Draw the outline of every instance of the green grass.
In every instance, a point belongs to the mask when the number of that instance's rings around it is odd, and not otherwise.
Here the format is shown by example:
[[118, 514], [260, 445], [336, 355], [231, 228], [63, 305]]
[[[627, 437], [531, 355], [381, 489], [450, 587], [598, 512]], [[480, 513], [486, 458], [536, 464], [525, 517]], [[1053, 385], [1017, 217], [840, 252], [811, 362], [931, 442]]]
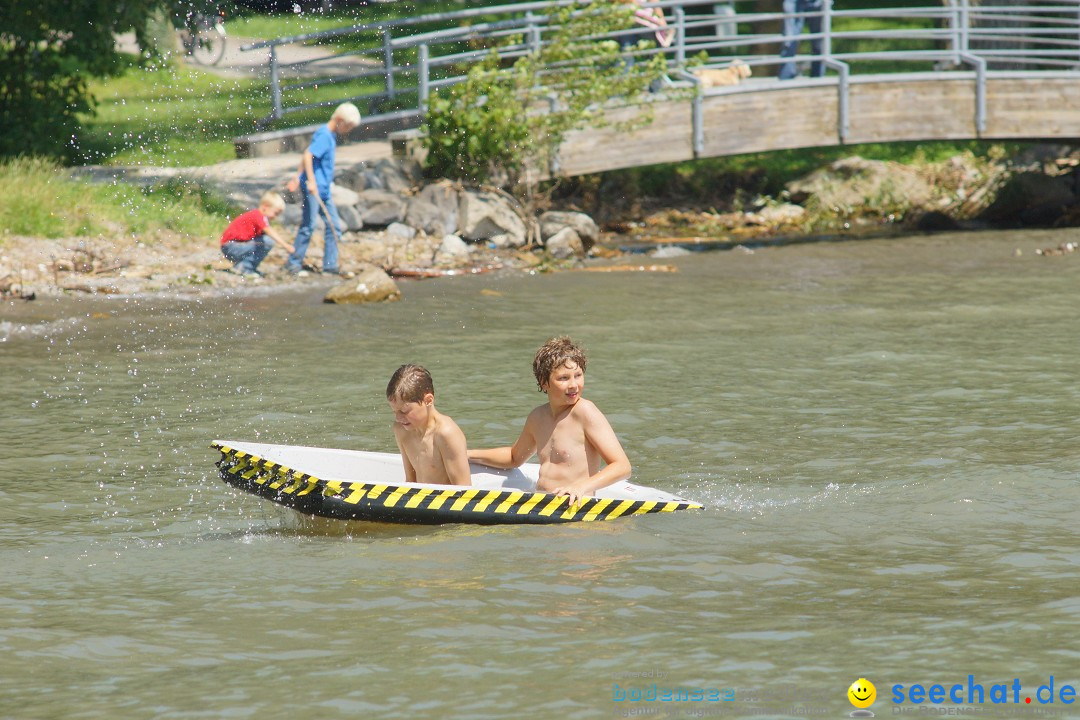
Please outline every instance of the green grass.
[[253, 131], [257, 119], [269, 113], [269, 98], [264, 83], [252, 80], [223, 78], [173, 63], [154, 69], [141, 68], [133, 61], [120, 76], [93, 81], [91, 88], [97, 100], [96, 114], [85, 119], [79, 146], [83, 163], [148, 164], [159, 166], [188, 166], [210, 164], [235, 158], [231, 141], [233, 137]]
[[77, 236], [107, 236], [137, 234], [151, 239], [154, 232], [166, 230], [196, 237], [217, 236], [238, 210], [213, 189], [180, 178], [146, 188], [122, 182], [107, 184], [74, 178], [63, 168], [51, 161], [31, 158], [17, 158], [0, 163], [0, 195], [6, 199], [0, 206], [0, 225], [6, 234], [53, 238]]

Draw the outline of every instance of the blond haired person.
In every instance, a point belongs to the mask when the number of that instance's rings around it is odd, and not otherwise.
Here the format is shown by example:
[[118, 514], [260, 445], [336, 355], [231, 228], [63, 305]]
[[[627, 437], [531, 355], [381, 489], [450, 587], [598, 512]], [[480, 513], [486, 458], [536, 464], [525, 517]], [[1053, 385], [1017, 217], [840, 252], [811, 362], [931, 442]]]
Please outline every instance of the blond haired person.
[[324, 273], [339, 274], [338, 243], [342, 230], [341, 221], [331, 197], [331, 186], [333, 182], [337, 135], [345, 136], [359, 125], [361, 117], [358, 109], [351, 103], [342, 103], [333, 113], [328, 123], [316, 130], [308, 147], [302, 156], [299, 177], [289, 182], [288, 188], [293, 191], [299, 189], [303, 195], [302, 218], [295, 240], [295, 246], [286, 263], [286, 270], [293, 274], [301, 274], [304, 259], [314, 230], [317, 216], [321, 216], [325, 222], [324, 245], [322, 269]]
[[236, 218], [227, 226], [220, 240], [220, 245], [223, 255], [234, 263], [233, 271], [242, 275], [261, 276], [257, 268], [273, 247], [276, 242], [291, 253], [295, 249], [268, 224], [282, 213], [286, 204], [278, 192], [268, 191], [261, 196], [258, 208], [244, 213]]

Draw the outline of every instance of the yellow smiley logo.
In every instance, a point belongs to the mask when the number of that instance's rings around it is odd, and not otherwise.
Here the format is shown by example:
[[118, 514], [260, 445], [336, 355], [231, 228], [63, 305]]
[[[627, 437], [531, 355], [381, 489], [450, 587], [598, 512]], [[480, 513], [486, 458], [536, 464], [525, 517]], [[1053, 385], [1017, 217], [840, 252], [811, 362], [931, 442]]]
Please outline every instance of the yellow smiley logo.
[[875, 702], [876, 698], [876, 688], [871, 682], [864, 678], [860, 678], [851, 685], [848, 690], [848, 697], [851, 703], [857, 708], [867, 708]]

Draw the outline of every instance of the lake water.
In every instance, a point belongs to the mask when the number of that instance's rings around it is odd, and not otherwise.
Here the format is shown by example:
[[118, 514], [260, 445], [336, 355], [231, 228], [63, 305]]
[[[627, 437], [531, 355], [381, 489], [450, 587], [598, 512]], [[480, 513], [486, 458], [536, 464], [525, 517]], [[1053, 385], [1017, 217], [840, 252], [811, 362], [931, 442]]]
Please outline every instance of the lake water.
[[[963, 685], [961, 702], [940, 705], [1026, 718], [1039, 709], [1080, 717], [1061, 697], [1063, 686], [1080, 687], [1080, 556], [1077, 428], [1080, 255], [1041, 258], [1032, 251], [1078, 238], [1069, 232], [995, 233], [812, 244], [697, 254], [671, 260], [681, 272], [486, 276], [405, 283], [403, 302], [377, 306], [323, 306], [320, 291], [254, 293], [214, 299], [46, 299], [0, 309], [0, 466], [0, 718], [595, 718], [619, 716], [847, 717], [847, 686], [863, 676], [877, 685], [877, 717], [919, 712], [917, 704], [893, 704], [893, 686]], [[456, 418], [473, 445], [509, 444], [540, 396], [531, 377], [532, 352], [549, 336], [566, 332], [589, 351], [586, 393], [608, 415], [635, 466], [635, 481], [701, 501], [707, 510], [559, 526], [419, 527], [311, 522], [219, 481], [210, 441], [226, 439], [392, 451], [391, 417], [382, 392], [401, 362], [423, 363], [434, 373], [438, 408]], [[1008, 704], [990, 704], [994, 684], [1008, 685]], [[1039, 704], [1037, 692], [1052, 679], [1055, 704]], [[968, 683], [985, 688], [985, 706], [973, 705]]]

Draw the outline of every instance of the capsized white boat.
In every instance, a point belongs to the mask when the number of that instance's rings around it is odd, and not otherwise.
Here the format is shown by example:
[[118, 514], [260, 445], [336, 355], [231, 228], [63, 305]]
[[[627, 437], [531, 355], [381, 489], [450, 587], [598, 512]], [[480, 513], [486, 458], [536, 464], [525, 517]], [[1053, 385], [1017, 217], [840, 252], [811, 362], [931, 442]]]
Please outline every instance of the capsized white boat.
[[486, 524], [517, 523], [547, 523], [606, 520], [624, 516], [702, 508], [701, 504], [655, 489], [622, 481], [597, 490], [596, 494], [570, 507], [567, 498], [536, 490], [539, 465], [528, 464], [514, 470], [498, 470], [475, 464], [471, 465], [472, 486], [454, 486], [406, 482], [399, 454], [218, 440], [211, 445], [222, 453], [217, 463], [222, 481], [305, 514], [348, 520], [432, 524], [456, 522]]

